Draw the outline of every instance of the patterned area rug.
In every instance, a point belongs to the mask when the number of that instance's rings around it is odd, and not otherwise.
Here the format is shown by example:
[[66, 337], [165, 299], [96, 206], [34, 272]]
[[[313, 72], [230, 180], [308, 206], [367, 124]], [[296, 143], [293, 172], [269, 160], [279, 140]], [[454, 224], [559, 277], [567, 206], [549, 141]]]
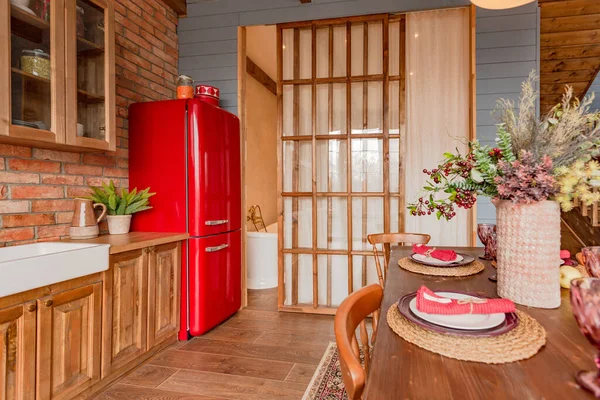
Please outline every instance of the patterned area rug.
[[347, 400], [348, 398], [344, 385], [341, 372], [337, 347], [335, 342], [331, 342], [327, 348], [321, 360], [303, 397], [303, 400]]

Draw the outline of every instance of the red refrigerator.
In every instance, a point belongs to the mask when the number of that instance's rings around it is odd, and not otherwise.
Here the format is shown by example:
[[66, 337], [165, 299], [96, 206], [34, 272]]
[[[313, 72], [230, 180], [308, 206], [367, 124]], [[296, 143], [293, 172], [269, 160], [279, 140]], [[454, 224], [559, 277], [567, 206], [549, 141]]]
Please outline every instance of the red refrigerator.
[[181, 320], [180, 340], [203, 334], [235, 313], [241, 305], [241, 197], [239, 120], [236, 116], [199, 99], [161, 101], [132, 104], [129, 109], [129, 185], [141, 189], [150, 186], [155, 195], [151, 200], [153, 208], [135, 215], [132, 221], [132, 231], [188, 232], [190, 237], [183, 247], [182, 257]]

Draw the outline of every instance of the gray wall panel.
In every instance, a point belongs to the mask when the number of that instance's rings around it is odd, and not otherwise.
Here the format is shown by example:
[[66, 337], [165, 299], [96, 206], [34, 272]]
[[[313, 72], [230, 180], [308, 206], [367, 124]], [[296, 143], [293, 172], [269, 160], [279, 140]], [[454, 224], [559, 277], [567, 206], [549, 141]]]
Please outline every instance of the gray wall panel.
[[[188, 19], [182, 19], [179, 26], [180, 54], [180, 72], [190, 75], [197, 81], [212, 84], [221, 88], [222, 96], [221, 103], [226, 110], [237, 114], [237, 25], [255, 25], [390, 12], [414, 11], [457, 6], [469, 4], [469, 0], [313, 0], [311, 4], [300, 5], [298, 0], [188, 0]], [[514, 98], [520, 90], [520, 86], [531, 70], [539, 65], [538, 37], [539, 27], [537, 2], [522, 7], [504, 10], [477, 10], [477, 136], [484, 144], [493, 145], [495, 133], [494, 119], [491, 112], [498, 97]], [[491, 222], [495, 221], [495, 209], [489, 200], [481, 198], [478, 203], [478, 222]]]

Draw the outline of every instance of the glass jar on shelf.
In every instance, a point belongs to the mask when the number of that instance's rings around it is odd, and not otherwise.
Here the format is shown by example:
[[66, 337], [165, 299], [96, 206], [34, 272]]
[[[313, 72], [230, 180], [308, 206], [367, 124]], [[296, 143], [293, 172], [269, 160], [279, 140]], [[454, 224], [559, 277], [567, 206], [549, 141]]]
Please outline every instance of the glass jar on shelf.
[[32, 75], [47, 79], [51, 79], [51, 70], [50, 55], [39, 49], [34, 50], [23, 50], [21, 54], [21, 70]]
[[194, 93], [193, 82], [192, 78], [186, 75], [180, 75], [177, 80], [177, 99], [190, 99], [194, 97]]

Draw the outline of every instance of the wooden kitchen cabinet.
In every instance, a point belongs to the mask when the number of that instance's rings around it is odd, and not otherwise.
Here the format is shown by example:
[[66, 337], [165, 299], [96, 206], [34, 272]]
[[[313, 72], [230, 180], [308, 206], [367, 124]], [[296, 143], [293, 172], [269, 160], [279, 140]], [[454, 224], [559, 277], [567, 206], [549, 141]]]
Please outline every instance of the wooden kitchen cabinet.
[[147, 327], [147, 313], [148, 274], [146, 254], [141, 249], [113, 255], [110, 260], [111, 266], [105, 274], [103, 321], [103, 353], [102, 376], [103, 378], [139, 357], [146, 351]]
[[36, 303], [33, 301], [5, 308], [0, 309], [0, 333], [1, 337], [0, 346], [0, 398], [7, 400], [35, 400], [35, 353], [36, 321]]
[[181, 250], [180, 244], [176, 242], [149, 248], [148, 295], [149, 308], [148, 315], [148, 349], [152, 348], [177, 334], [180, 322], [179, 309], [179, 286]]
[[100, 380], [102, 283], [98, 282], [41, 298], [37, 300], [38, 315], [37, 338], [37, 368], [36, 391], [38, 400], [61, 399], [68, 399], [88, 388]]
[[10, 0], [0, 0], [0, 54], [7, 55], [0, 58], [0, 114], [0, 142], [77, 151], [116, 150], [115, 118], [114, 0], [74, 0], [30, 1], [27, 7], [13, 5]]

